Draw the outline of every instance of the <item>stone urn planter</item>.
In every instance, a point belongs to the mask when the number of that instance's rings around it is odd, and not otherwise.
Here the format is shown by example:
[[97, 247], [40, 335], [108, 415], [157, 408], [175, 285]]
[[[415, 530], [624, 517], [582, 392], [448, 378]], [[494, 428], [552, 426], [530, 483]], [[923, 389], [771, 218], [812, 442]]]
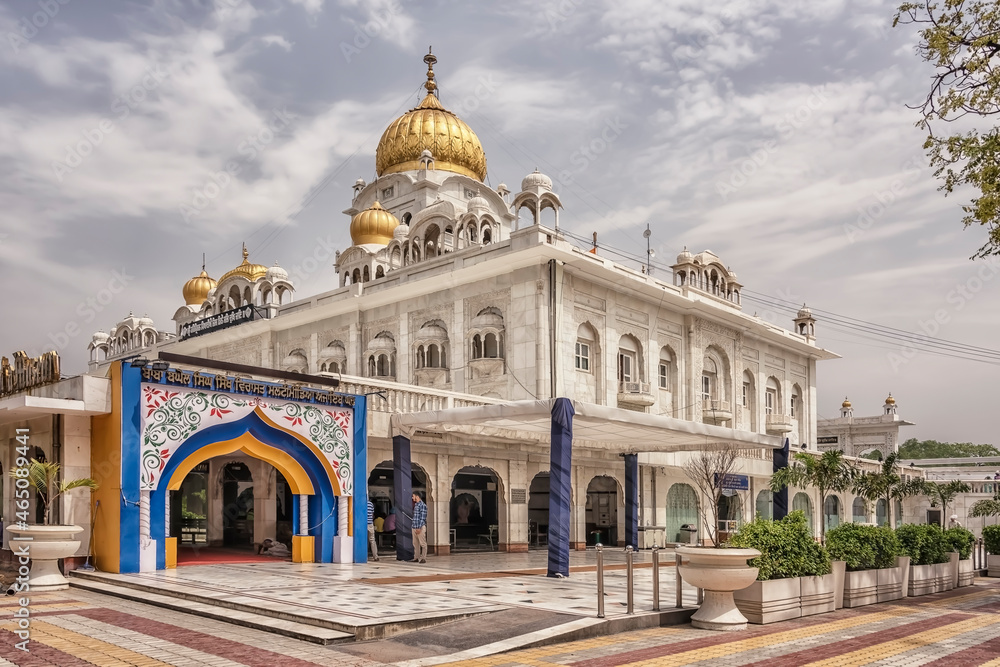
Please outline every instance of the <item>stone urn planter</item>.
[[970, 586], [974, 584], [975, 573], [973, 569], [973, 562], [971, 558], [969, 559], [959, 560], [958, 586], [963, 587]]
[[704, 590], [704, 602], [691, 619], [693, 627], [704, 629], [726, 631], [746, 630], [747, 619], [736, 606], [733, 593], [749, 586], [756, 580], [759, 570], [755, 567], [748, 566], [747, 560], [761, 556], [761, 552], [755, 549], [742, 549], [679, 547], [676, 552], [684, 561], [678, 569], [684, 581], [691, 585]]
[[11, 548], [16, 554], [21, 547], [27, 545], [31, 562], [29, 585], [30, 592], [40, 592], [69, 589], [69, 582], [61, 573], [58, 566], [59, 560], [74, 555], [81, 545], [80, 539], [74, 539], [75, 535], [83, 531], [82, 527], [74, 525], [29, 525], [23, 528], [10, 526], [6, 529], [12, 536], [25, 540], [10, 543]]

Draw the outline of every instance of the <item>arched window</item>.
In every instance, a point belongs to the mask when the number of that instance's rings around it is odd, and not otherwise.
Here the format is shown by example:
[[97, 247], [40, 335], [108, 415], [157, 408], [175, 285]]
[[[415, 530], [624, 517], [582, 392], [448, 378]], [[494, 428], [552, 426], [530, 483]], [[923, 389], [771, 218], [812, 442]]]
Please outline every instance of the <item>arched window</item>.
[[377, 362], [377, 375], [380, 377], [387, 377], [391, 375], [390, 370], [390, 359], [388, 355], [384, 354], [379, 354]]
[[814, 534], [814, 523], [811, 500], [808, 495], [802, 492], [797, 492], [793, 498], [792, 503], [792, 511], [802, 510], [805, 515], [810, 534]]
[[686, 524], [694, 527], [698, 527], [698, 511], [697, 494], [690, 485], [683, 483], [676, 483], [670, 486], [666, 498], [666, 511], [665, 534], [667, 542], [682, 542], [686, 536], [681, 534], [681, 527]]
[[362, 277], [363, 282], [369, 282], [370, 278], [370, 274], [369, 267], [364, 265], [363, 270], [363, 279]]
[[769, 415], [776, 414], [781, 414], [780, 404], [780, 386], [776, 378], [769, 377], [766, 384], [765, 399], [765, 414]]
[[492, 240], [492, 236], [490, 228], [484, 228], [482, 233], [483, 245], [490, 244]]
[[472, 342], [472, 359], [479, 359], [483, 358], [483, 349], [481, 336], [478, 334], [474, 334]]
[[370, 355], [368, 364], [369, 370], [369, 377], [377, 377], [377, 368], [376, 359], [374, 355]]
[[855, 523], [868, 523], [867, 508], [866, 503], [864, 499], [860, 497], [854, 499], [852, 506], [852, 521]]
[[885, 499], [881, 498], [876, 503], [875, 507], [876, 525], [881, 526], [885, 526], [887, 523], [887, 505]]
[[642, 362], [641, 355], [642, 349], [638, 340], [632, 336], [627, 334], [620, 337], [618, 348], [618, 379], [620, 383], [633, 382], [641, 382], [643, 378], [642, 375]]
[[429, 368], [439, 368], [441, 365], [437, 344], [430, 344], [427, 349], [426, 363]]
[[596, 352], [595, 345], [597, 337], [595, 331], [591, 325], [585, 322], [579, 326], [578, 331], [574, 354], [574, 366], [576, 370], [584, 372], [592, 372], [594, 359], [593, 356]]
[[362, 281], [360, 269], [355, 268], [352, 274], [352, 284], [356, 284]]
[[485, 358], [500, 358], [498, 338], [496, 334], [492, 333], [487, 333], [484, 338], [483, 345], [483, 354]]
[[718, 365], [715, 360], [710, 357], [704, 357], [702, 380], [702, 400], [707, 401], [715, 400], [718, 395]]
[[840, 521], [840, 501], [837, 495], [828, 495], [824, 503], [824, 517], [826, 531], [838, 526]]
[[383, 267], [381, 265], [376, 268], [375, 279], [381, 278], [385, 276], [385, 272]]
[[424, 348], [421, 344], [417, 349], [416, 368], [419, 369], [424, 368], [425, 364], [425, 353]]
[[344, 281], [343, 286], [346, 286], [352, 284], [351, 277], [349, 272], [345, 272], [344, 277]]
[[756, 518], [761, 518], [770, 520], [773, 519], [773, 493], [768, 488], [760, 491], [757, 495], [755, 506], [755, 510]]

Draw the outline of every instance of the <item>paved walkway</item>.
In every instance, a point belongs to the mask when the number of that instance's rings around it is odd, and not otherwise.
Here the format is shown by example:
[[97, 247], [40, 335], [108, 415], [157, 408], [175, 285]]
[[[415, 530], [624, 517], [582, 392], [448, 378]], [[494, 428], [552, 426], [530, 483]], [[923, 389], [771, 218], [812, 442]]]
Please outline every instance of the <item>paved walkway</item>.
[[[752, 626], [747, 632], [727, 634], [696, 630], [687, 625], [634, 632], [483, 657], [468, 654], [479, 645], [469, 635], [513, 628], [522, 634], [533, 631], [544, 633], [553, 613], [565, 613], [564, 603], [544, 596], [566, 584], [582, 595], [581, 608], [593, 597], [592, 553], [576, 555], [570, 580], [554, 580], [525, 573], [534, 569], [538, 555], [501, 554], [433, 559], [424, 566], [390, 562], [350, 568], [312, 569], [308, 577], [330, 576], [330, 582], [362, 582], [371, 589], [392, 591], [369, 600], [390, 617], [398, 604], [422, 601], [428, 595], [442, 595], [469, 601], [506, 607], [505, 611], [378, 641], [323, 646], [77, 589], [33, 596], [30, 654], [17, 650], [12, 615], [17, 603], [14, 597], [0, 598], [0, 665], [71, 667], [77, 665], [131, 665], [308, 666], [430, 665], [446, 662], [457, 665], [579, 665], [583, 667], [610, 665], [807, 665], [1000, 665], [1000, 580], [980, 579], [975, 587], [765, 626]], [[275, 563], [273, 577], [300, 576], [284, 570], [297, 566]], [[243, 571], [243, 589], [256, 591], [253, 574]], [[609, 612], [620, 616], [622, 601], [609, 597]], [[625, 573], [614, 569], [606, 575], [613, 583]], [[650, 606], [637, 592], [637, 609]], [[470, 588], [454, 592], [446, 589], [466, 583]], [[335, 607], [337, 598], [327, 598], [325, 605]], [[664, 576], [664, 588], [673, 576]], [[475, 573], [486, 568], [493, 574]]]

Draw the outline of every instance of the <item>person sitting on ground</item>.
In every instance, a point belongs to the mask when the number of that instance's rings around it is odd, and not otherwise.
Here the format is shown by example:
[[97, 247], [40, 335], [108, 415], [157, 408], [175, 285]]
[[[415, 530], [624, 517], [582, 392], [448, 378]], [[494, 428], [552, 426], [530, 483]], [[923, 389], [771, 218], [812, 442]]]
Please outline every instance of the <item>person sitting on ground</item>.
[[281, 558], [286, 558], [290, 556], [290, 553], [286, 545], [268, 538], [262, 542], [258, 548], [258, 555], [263, 555]]

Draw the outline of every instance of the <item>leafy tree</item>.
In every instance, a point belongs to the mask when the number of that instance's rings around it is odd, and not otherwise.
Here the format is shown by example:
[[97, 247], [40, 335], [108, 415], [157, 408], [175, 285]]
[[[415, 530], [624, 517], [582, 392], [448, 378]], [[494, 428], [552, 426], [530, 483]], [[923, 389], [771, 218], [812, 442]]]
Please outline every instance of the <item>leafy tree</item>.
[[983, 517], [1000, 516], [1000, 498], [995, 497], [992, 499], [986, 499], [980, 500], [973, 504], [970, 508], [967, 516], [974, 517]]
[[852, 491], [870, 503], [882, 499], [886, 500], [887, 524], [890, 527], [894, 526], [892, 500], [902, 501], [906, 497], [920, 494], [925, 491], [923, 480], [917, 479], [905, 480], [896, 472], [899, 456], [895, 452], [885, 457], [877, 471], [861, 473], [853, 479]]
[[971, 487], [967, 483], [957, 480], [953, 480], [945, 483], [924, 482], [921, 495], [925, 495], [930, 498], [932, 508], [940, 502], [942, 509], [942, 515], [947, 517], [947, 505], [960, 493], [967, 493], [971, 491]]
[[973, 128], [941, 136], [935, 133], [935, 127], [969, 117], [985, 119], [1000, 112], [1000, 70], [996, 67], [1000, 48], [1000, 5], [982, 0], [942, 0], [901, 4], [892, 24], [918, 26], [919, 42], [916, 50], [922, 59], [935, 65], [935, 73], [925, 100], [916, 107], [922, 115], [916, 126], [928, 132], [924, 145], [936, 176], [944, 180], [941, 188], [947, 195], [964, 186], [970, 186], [977, 191], [968, 204], [963, 205], [965, 227], [975, 224], [986, 226], [988, 239], [973, 256], [980, 258], [1000, 253], [1000, 127]]
[[794, 455], [794, 463], [775, 472], [770, 483], [772, 492], [777, 492], [789, 486], [804, 488], [808, 486], [816, 487], [819, 491], [821, 499], [820, 506], [820, 542], [825, 543], [826, 531], [823, 507], [828, 491], [844, 491], [850, 487], [856, 474], [856, 469], [844, 460], [842, 450], [828, 450], [818, 457], [806, 452], [799, 452]]
[[898, 448], [898, 458], [906, 459], [952, 458], [975, 457], [1000, 456], [1000, 450], [988, 444], [956, 443], [941, 442], [934, 440], [927, 440], [919, 441], [915, 438], [909, 438]]

